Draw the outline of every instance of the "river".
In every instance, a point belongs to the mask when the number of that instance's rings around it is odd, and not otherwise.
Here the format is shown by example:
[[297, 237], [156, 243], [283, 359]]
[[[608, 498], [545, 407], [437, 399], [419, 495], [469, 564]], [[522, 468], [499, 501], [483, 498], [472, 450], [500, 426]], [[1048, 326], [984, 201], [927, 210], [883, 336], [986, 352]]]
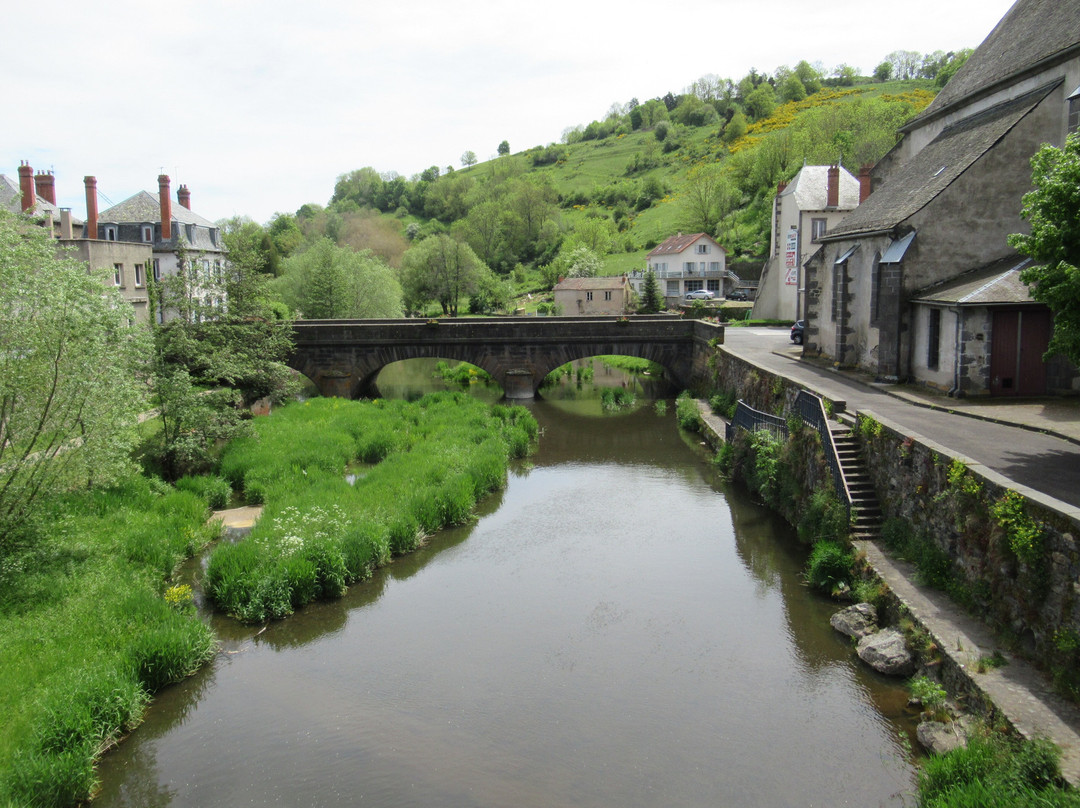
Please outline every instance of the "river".
[[593, 397], [575, 398], [563, 390], [531, 405], [543, 431], [538, 451], [511, 474], [507, 488], [483, 502], [476, 523], [440, 534], [419, 551], [396, 561], [338, 601], [317, 604], [262, 630], [215, 616], [223, 651], [201, 673], [159, 695], [141, 726], [103, 762], [99, 806], [580, 806], [900, 806], [911, 801], [914, 774], [905, 688], [860, 666], [849, 643], [827, 625], [835, 605], [809, 592], [799, 577], [806, 556], [786, 524], [716, 477], [699, 445], [676, 429], [673, 403], [662, 417], [648, 404], [628, 413], [604, 415]]

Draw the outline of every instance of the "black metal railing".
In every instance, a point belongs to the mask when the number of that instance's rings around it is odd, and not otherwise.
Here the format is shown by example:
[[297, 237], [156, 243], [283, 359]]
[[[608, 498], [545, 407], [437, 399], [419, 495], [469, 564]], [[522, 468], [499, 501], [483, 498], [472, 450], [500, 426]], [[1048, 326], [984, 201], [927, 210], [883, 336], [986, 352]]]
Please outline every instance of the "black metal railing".
[[733, 418], [726, 428], [726, 440], [731, 441], [735, 429], [744, 429], [751, 432], [755, 432], [763, 429], [769, 431], [774, 438], [780, 441], [786, 441], [788, 436], [787, 421], [783, 418], [751, 408], [743, 401], [739, 399]]
[[818, 397], [801, 389], [795, 403], [795, 411], [802, 421], [817, 431], [821, 439], [822, 448], [833, 479], [835, 491], [838, 499], [850, 513], [851, 499], [832, 434], [828, 424], [828, 418], [822, 400]]

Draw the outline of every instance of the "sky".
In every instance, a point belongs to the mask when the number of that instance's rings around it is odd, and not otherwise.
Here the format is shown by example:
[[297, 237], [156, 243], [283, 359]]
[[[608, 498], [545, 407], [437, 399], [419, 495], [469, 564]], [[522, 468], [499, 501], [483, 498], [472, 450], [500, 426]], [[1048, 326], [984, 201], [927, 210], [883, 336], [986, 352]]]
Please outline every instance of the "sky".
[[541, 2], [414, 0], [358, 1], [186, 0], [182, 3], [66, 0], [40, 4], [24, 0], [5, 9], [0, 81], [7, 103], [0, 149], [0, 172], [16, 180], [20, 161], [55, 174], [58, 204], [85, 218], [84, 175], [97, 177], [101, 210], [143, 190], [155, 193], [160, 172], [191, 190], [193, 212], [213, 221], [242, 214], [264, 224], [278, 212], [294, 212], [304, 203], [328, 204], [337, 176], [365, 166], [410, 177], [430, 166], [458, 168], [467, 149], [488, 160], [505, 138], [514, 152], [559, 141], [565, 129], [605, 117], [612, 105], [680, 92], [707, 73], [733, 79], [805, 60], [829, 72], [843, 62], [868, 75], [892, 50], [951, 51], [977, 46], [1012, 5], [1012, 0], [908, 0], [901, 6], [874, 6], [862, 0], [750, 3], [740, 0], [548, 0]]

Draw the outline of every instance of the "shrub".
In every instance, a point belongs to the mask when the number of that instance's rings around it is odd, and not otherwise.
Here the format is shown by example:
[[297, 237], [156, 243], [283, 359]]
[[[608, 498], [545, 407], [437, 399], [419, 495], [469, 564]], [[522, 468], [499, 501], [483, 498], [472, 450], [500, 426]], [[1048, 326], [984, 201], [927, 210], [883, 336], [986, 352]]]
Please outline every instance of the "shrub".
[[822, 541], [814, 545], [808, 562], [806, 576], [807, 582], [815, 589], [831, 594], [850, 586], [853, 575], [853, 556], [850, 548], [833, 541]]
[[204, 499], [209, 507], [214, 510], [219, 510], [227, 507], [232, 493], [231, 486], [227, 480], [219, 476], [198, 475], [182, 477], [176, 481], [175, 486], [178, 490], [191, 492]]
[[825, 488], [819, 488], [812, 493], [797, 525], [798, 535], [803, 542], [812, 543], [822, 540], [845, 541], [850, 535], [850, 520], [847, 512], [832, 490]]
[[703, 425], [697, 403], [688, 391], [684, 391], [676, 398], [676, 416], [679, 427], [690, 432], [700, 432]]

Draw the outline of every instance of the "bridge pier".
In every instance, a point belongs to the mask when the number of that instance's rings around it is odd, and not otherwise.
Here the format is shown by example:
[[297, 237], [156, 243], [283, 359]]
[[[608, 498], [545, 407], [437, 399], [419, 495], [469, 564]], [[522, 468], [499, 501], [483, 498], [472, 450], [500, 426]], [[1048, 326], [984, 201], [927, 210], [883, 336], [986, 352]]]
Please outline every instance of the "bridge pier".
[[535, 386], [532, 371], [523, 369], [511, 369], [505, 372], [502, 383], [504, 395], [507, 399], [523, 400], [535, 398]]

